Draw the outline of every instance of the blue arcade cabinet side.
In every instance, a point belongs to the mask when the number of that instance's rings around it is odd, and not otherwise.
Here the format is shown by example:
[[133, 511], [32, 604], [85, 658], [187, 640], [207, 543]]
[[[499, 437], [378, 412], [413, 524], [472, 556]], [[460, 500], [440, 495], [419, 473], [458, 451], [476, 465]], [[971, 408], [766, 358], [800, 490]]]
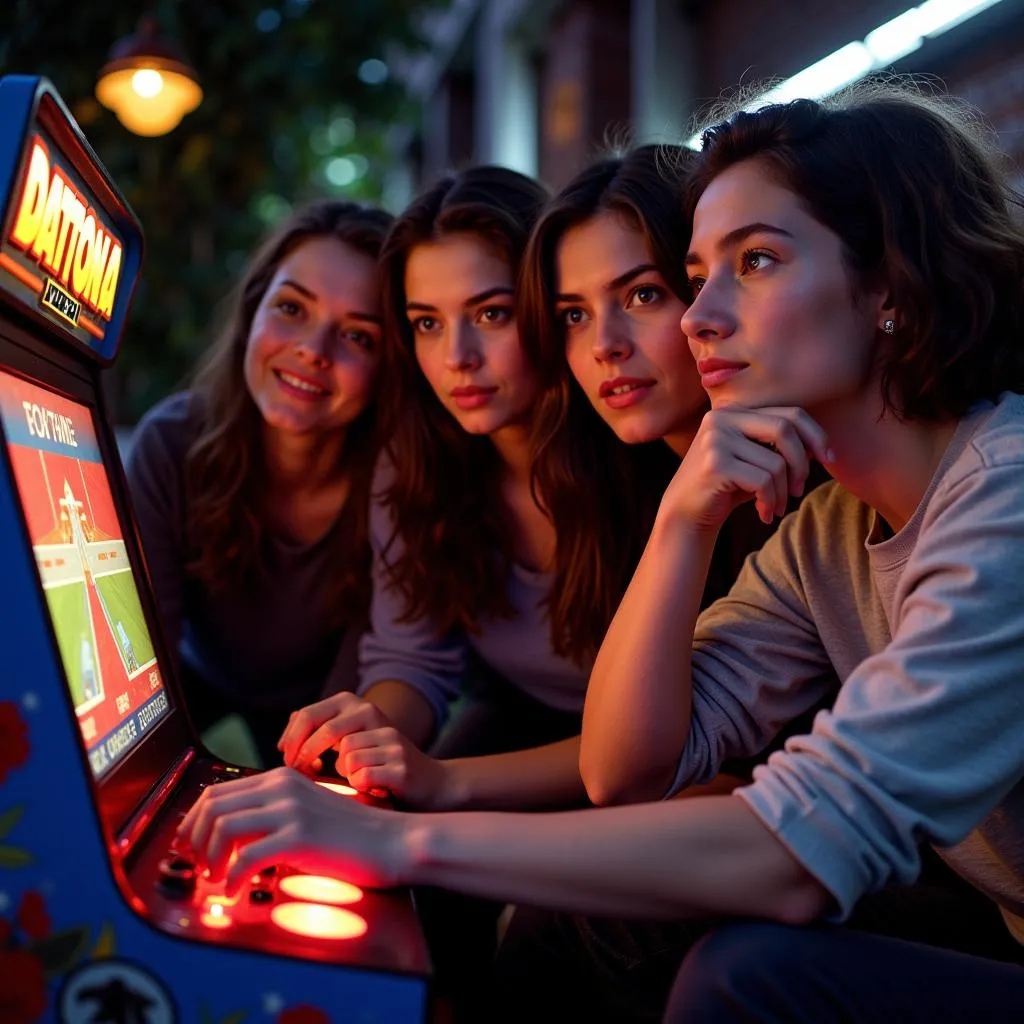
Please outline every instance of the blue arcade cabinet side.
[[[142, 258], [141, 228], [51, 85], [41, 78], [0, 77], [0, 722], [0, 1022], [130, 1022], [134, 1024], [320, 1024], [327, 1021], [393, 1024], [426, 1020], [430, 964], [409, 892], [361, 890], [344, 879], [302, 875], [281, 864], [252, 877], [239, 896], [230, 898], [172, 846], [175, 827], [203, 788], [249, 771], [213, 760], [193, 732], [167, 658], [113, 435], [104, 412], [98, 373], [115, 360]], [[328, 783], [341, 799], [365, 799], [336, 779]]]

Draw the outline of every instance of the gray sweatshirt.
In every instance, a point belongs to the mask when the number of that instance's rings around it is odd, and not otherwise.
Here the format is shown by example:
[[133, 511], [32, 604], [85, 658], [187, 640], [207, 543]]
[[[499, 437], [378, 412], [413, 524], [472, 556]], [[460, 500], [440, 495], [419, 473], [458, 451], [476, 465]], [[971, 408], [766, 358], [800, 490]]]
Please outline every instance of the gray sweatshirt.
[[672, 791], [712, 778], [722, 760], [758, 750], [781, 726], [832, 690], [839, 690], [832, 710], [817, 713], [811, 733], [789, 739], [737, 794], [807, 869], [833, 894], [844, 917], [861, 896], [893, 880], [908, 884], [919, 874], [918, 842], [929, 841], [955, 870], [998, 904], [1015, 939], [1024, 940], [1024, 396], [1004, 394], [997, 404], [982, 403], [962, 421], [913, 517], [897, 535], [886, 538], [877, 514], [835, 483], [819, 488], [746, 565], [731, 593], [701, 614], [695, 631], [693, 662], [693, 723]]
[[264, 549], [265, 573], [254, 585], [213, 592], [186, 573], [184, 459], [197, 431], [188, 393], [180, 393], [161, 401], [139, 423], [125, 469], [168, 647], [180, 665], [200, 676], [212, 689], [241, 710], [294, 710], [320, 698], [321, 694], [356, 687], [358, 629], [329, 624], [323, 597], [323, 582], [327, 553], [335, 542], [333, 529], [317, 541], [305, 544], [276, 534], [267, 537]]

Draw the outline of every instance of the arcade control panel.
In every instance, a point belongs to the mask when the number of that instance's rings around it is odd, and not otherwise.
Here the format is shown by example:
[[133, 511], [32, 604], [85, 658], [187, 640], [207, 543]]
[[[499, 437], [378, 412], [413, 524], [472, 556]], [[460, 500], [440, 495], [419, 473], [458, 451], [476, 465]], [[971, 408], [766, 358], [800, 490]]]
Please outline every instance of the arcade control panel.
[[[410, 894], [404, 891], [375, 891], [355, 886], [343, 878], [302, 874], [283, 865], [271, 866], [248, 879], [238, 893], [228, 897], [223, 882], [214, 884], [175, 842], [176, 828], [205, 788], [254, 773], [247, 769], [199, 760], [189, 764], [178, 786], [167, 796], [156, 792], [140, 812], [143, 825], [138, 839], [124, 855], [123, 865], [133, 907], [161, 930], [182, 937], [287, 955], [398, 972], [429, 973], [429, 958]], [[341, 800], [352, 799], [384, 807], [383, 802], [356, 792], [339, 778], [318, 780]]]

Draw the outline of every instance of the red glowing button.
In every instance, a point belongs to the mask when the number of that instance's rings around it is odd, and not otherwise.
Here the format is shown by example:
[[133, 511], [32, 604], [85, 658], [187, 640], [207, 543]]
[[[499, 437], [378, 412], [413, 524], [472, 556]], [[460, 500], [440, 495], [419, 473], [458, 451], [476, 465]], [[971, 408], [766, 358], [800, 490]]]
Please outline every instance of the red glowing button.
[[282, 879], [278, 887], [282, 892], [297, 899], [316, 903], [333, 904], [348, 904], [358, 902], [363, 896], [363, 891], [358, 887], [347, 882], [325, 876], [305, 875], [292, 875]]
[[330, 939], [345, 939], [358, 938], [366, 933], [368, 926], [366, 921], [360, 916], [350, 911], [336, 907], [317, 904], [292, 902], [276, 906], [271, 912], [271, 919], [278, 927], [303, 936]]
[[357, 790], [350, 786], [338, 783], [323, 781], [318, 781], [317, 785], [342, 795], [353, 796], [357, 794]]

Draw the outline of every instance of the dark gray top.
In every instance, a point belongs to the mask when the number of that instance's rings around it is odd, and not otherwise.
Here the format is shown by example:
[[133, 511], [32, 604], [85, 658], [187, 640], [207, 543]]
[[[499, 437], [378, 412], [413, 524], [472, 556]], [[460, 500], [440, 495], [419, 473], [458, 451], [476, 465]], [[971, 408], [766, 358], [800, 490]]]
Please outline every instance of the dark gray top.
[[323, 577], [326, 554], [333, 542], [334, 528], [314, 543], [301, 543], [278, 534], [265, 537], [265, 572], [251, 586], [212, 592], [185, 572], [185, 518], [184, 459], [197, 430], [189, 393], [179, 393], [160, 402], [140, 422], [126, 465], [129, 486], [169, 650], [179, 659], [179, 666], [195, 673], [240, 710], [293, 710], [319, 698], [322, 693], [355, 688], [358, 628], [330, 627], [323, 609]]

